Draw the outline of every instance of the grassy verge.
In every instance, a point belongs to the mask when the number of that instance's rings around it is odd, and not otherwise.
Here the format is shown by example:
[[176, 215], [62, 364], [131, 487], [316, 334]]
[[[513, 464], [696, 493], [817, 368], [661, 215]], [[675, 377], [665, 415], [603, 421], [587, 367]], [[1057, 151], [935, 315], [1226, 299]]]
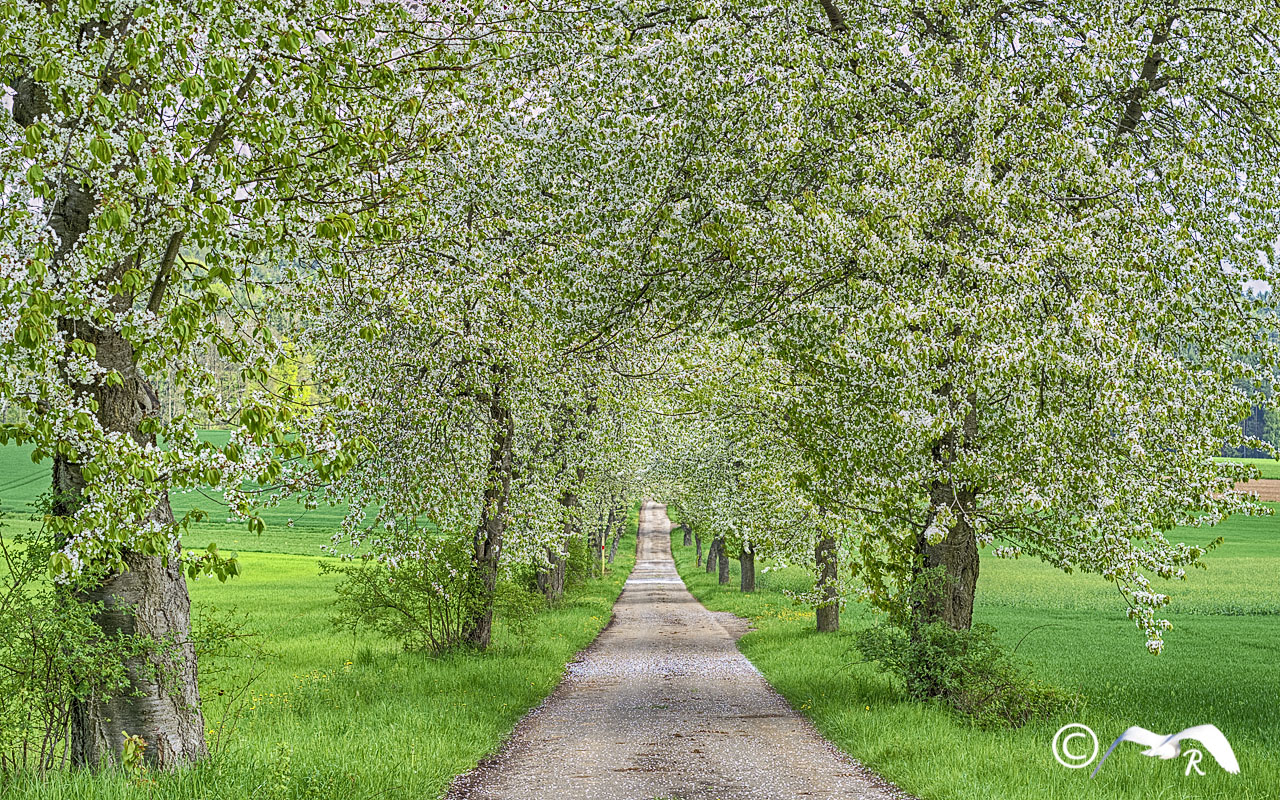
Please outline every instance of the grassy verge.
[[[725, 587], [694, 565], [694, 547], [683, 547], [677, 534], [672, 543], [678, 569], [693, 593], [708, 607], [750, 618], [757, 629], [741, 639], [740, 649], [784, 696], [836, 744], [914, 795], [931, 800], [1082, 798], [1274, 798], [1280, 783], [1280, 568], [1280, 530], [1276, 518], [1238, 518], [1217, 528], [1227, 542], [1209, 558], [1209, 569], [1174, 587], [1174, 624], [1164, 656], [1147, 656], [1139, 635], [1119, 611], [1113, 587], [1096, 576], [1066, 576], [1035, 561], [983, 559], [976, 619], [997, 626], [1005, 643], [1029, 662], [1034, 676], [1084, 694], [1086, 706], [1070, 718], [1052, 719], [1017, 730], [981, 731], [938, 707], [907, 702], [887, 678], [859, 661], [849, 631], [871, 622], [865, 610], [855, 605], [844, 612], [841, 633], [817, 635], [811, 611], [792, 604], [783, 591], [807, 589], [811, 578], [796, 568], [761, 571], [756, 595], [738, 593], [735, 561], [733, 582]], [[1227, 775], [1206, 754], [1203, 775], [1186, 774], [1188, 758], [1163, 761], [1142, 756], [1138, 745], [1122, 744], [1092, 780], [1091, 769], [1066, 769], [1050, 753], [1054, 733], [1067, 722], [1087, 723], [1097, 734], [1102, 752], [1130, 724], [1168, 734], [1196, 724], [1215, 723], [1231, 741], [1241, 766], [1241, 775]], [[1188, 538], [1199, 541], [1203, 532], [1188, 531]]]
[[562, 603], [537, 615], [523, 632], [497, 624], [492, 648], [484, 653], [465, 652], [433, 657], [403, 653], [392, 643], [335, 632], [328, 622], [333, 581], [318, 576], [315, 558], [278, 554], [243, 553], [243, 576], [223, 586], [214, 581], [197, 581], [191, 588], [195, 615], [236, 606], [275, 656], [257, 665], [230, 665], [232, 676], [263, 669], [248, 695], [229, 704], [242, 710], [238, 719], [224, 720], [230, 694], [224, 694], [238, 679], [221, 676], [202, 681], [210, 743], [220, 742], [209, 762], [177, 774], [145, 776], [140, 782], [118, 774], [59, 773], [44, 781], [0, 787], [0, 797], [48, 800], [67, 798], [335, 798], [432, 798], [440, 796], [453, 778], [496, 749], [526, 712], [544, 699], [560, 681], [566, 663], [593, 639], [610, 619], [611, 608], [635, 562], [636, 513], [633, 509], [616, 560], [606, 576], [569, 589]]

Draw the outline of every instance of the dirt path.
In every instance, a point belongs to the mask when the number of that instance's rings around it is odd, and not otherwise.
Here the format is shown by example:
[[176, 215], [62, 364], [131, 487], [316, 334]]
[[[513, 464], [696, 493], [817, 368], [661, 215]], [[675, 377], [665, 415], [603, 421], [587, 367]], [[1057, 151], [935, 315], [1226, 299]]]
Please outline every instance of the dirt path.
[[903, 796], [827, 743], [808, 722], [776, 694], [734, 644], [745, 624], [733, 616], [710, 613], [691, 596], [678, 576], [671, 556], [665, 507], [647, 502], [640, 513], [638, 563], [615, 607], [615, 621], [570, 669], [566, 679], [541, 707], [526, 717], [500, 752], [455, 782], [448, 796], [457, 799], [603, 800], [624, 799], [736, 800], [812, 798], [893, 798]]
[[1256, 492], [1260, 500], [1268, 502], [1280, 502], [1280, 480], [1274, 479], [1259, 479], [1249, 482], [1236, 483], [1235, 489], [1239, 491]]

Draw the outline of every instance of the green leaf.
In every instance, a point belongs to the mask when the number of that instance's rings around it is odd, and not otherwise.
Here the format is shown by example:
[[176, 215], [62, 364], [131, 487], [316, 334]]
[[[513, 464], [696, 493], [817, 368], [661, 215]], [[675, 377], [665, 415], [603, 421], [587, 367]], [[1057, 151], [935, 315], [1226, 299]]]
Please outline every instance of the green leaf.
[[109, 141], [103, 136], [99, 135], [90, 141], [89, 149], [92, 154], [100, 163], [105, 164], [110, 162], [114, 151]]
[[55, 551], [50, 554], [49, 561], [49, 574], [54, 577], [71, 573], [73, 568], [69, 557], [61, 551]]

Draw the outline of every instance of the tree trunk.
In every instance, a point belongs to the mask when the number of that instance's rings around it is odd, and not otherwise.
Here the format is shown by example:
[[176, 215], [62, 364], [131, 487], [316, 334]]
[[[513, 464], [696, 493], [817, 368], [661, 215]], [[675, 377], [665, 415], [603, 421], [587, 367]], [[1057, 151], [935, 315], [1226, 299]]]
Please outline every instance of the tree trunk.
[[489, 397], [489, 419], [493, 435], [487, 471], [487, 482], [480, 522], [473, 538], [470, 617], [463, 628], [464, 639], [476, 648], [487, 649], [491, 639], [494, 601], [512, 469], [512, 444], [514, 436], [514, 422], [502, 392], [506, 369], [495, 367], [492, 391]]
[[[176, 547], [171, 560], [125, 550], [126, 571], [109, 575], [102, 582], [76, 595], [84, 602], [103, 604], [93, 620], [107, 638], [131, 638], [160, 644], [124, 661], [131, 688], [109, 698], [91, 696], [74, 700], [71, 707], [69, 752], [72, 765], [91, 767], [120, 762], [126, 733], [145, 740], [144, 759], [154, 768], [163, 769], [203, 759], [207, 753], [197, 680], [197, 664], [190, 633], [190, 602]], [[58, 457], [54, 464], [54, 484], [59, 497], [54, 513], [70, 513], [83, 488], [77, 466]], [[167, 495], [148, 517], [162, 525], [174, 523]], [[102, 403], [99, 412], [109, 411], [110, 406]]]
[[719, 550], [721, 546], [721, 541], [719, 536], [713, 536], [707, 554], [705, 565], [706, 572], [710, 573], [715, 571], [717, 567]]
[[[125, 731], [146, 741], [144, 760], [154, 768], [168, 768], [200, 760], [207, 754], [197, 681], [197, 664], [190, 633], [190, 600], [177, 558], [181, 550], [176, 546], [170, 557], [148, 556], [124, 548], [121, 554], [127, 571], [109, 574], [78, 595], [83, 601], [103, 604], [93, 620], [105, 637], [134, 637], [153, 645], [123, 663], [131, 687], [110, 698], [92, 696], [73, 700], [70, 717], [69, 756], [74, 765], [94, 767], [121, 759]], [[161, 414], [161, 404], [153, 387], [137, 369], [134, 346], [119, 330], [78, 319], [59, 319], [61, 332], [95, 345], [95, 359], [104, 370], [115, 370], [123, 380], [114, 387], [101, 382], [84, 384], [64, 375], [73, 393], [96, 402], [95, 418], [104, 431], [130, 437], [139, 445], [156, 446], [156, 435], [139, 430], [144, 419]], [[58, 187], [58, 197], [52, 206], [48, 223], [60, 242], [54, 255], [55, 275], [87, 234], [96, 203], [95, 190], [75, 175]], [[53, 463], [54, 516], [73, 515], [84, 496], [85, 483], [75, 457], [56, 456]], [[45, 90], [27, 76], [17, 77], [11, 110], [14, 121], [25, 126], [38, 122], [49, 109]], [[160, 494], [146, 521], [169, 527], [175, 522], [166, 492]], [[116, 295], [112, 302], [116, 310], [125, 314], [133, 304], [133, 297]], [[157, 308], [163, 297], [164, 283], [158, 279], [149, 303]], [[174, 234], [168, 247], [176, 258], [180, 235]], [[103, 291], [118, 275], [103, 275]], [[119, 274], [131, 265], [120, 264]]]
[[700, 533], [695, 534], [696, 552], [696, 565], [701, 568], [703, 561], [703, 554], [702, 537]]
[[190, 604], [186, 584], [176, 557], [166, 565], [163, 558], [128, 552], [125, 557], [128, 571], [110, 576], [105, 582], [80, 596], [86, 601], [103, 603], [103, 610], [93, 618], [106, 636], [137, 637], [159, 641], [160, 649], [128, 659], [125, 665], [135, 697], [124, 693], [107, 699], [92, 697], [72, 702], [70, 756], [74, 765], [95, 767], [107, 761], [119, 763], [126, 733], [146, 741], [145, 760], [154, 768], [167, 768], [199, 760], [207, 755], [197, 682], [197, 665], [190, 633]]
[[[168, 768], [204, 758], [207, 754], [197, 681], [197, 664], [190, 634], [190, 600], [178, 559], [181, 550], [175, 547], [169, 559], [124, 550], [127, 571], [107, 575], [100, 583], [78, 593], [83, 602], [103, 604], [93, 620], [107, 638], [126, 637], [157, 645], [124, 661], [131, 688], [110, 698], [88, 697], [72, 702], [69, 754], [73, 764], [92, 767], [121, 760], [125, 731], [146, 741], [145, 758], [154, 768]], [[138, 430], [143, 419], [161, 412], [158, 396], [135, 367], [133, 346], [116, 330], [91, 328], [82, 321], [63, 320], [64, 331], [73, 329], [76, 337], [95, 344], [97, 361], [106, 369], [114, 369], [125, 378], [121, 386], [74, 385], [76, 393], [92, 395], [98, 406], [95, 417], [104, 430], [128, 435], [141, 444], [155, 446], [156, 436]], [[71, 516], [81, 501], [85, 485], [79, 465], [59, 455], [53, 464], [54, 516]], [[167, 495], [163, 493], [147, 520], [167, 528], [175, 523]]]
[[616, 525], [612, 537], [608, 562], [612, 564], [616, 556], [619, 541], [627, 526], [627, 515], [625, 506], [619, 505], [616, 510]]
[[817, 587], [819, 603], [816, 609], [816, 628], [818, 632], [836, 632], [839, 628], [839, 605], [837, 581], [838, 577], [838, 560], [836, 542], [834, 538], [826, 534], [818, 539], [815, 549], [817, 568]]
[[683, 532], [683, 536], [682, 545], [686, 547], [690, 546], [692, 543], [692, 537], [691, 528], [689, 524], [683, 521], [680, 526]]
[[549, 565], [539, 570], [536, 581], [539, 590], [546, 598], [549, 603], [553, 603], [563, 598], [566, 572], [566, 559], [564, 553], [557, 548], [547, 546], [545, 550]]
[[[924, 570], [940, 569], [942, 573], [941, 585], [920, 604], [916, 612], [921, 622], [945, 622], [955, 629], [963, 630], [971, 627], [973, 610], [980, 563], [977, 542], [966, 514], [961, 513], [939, 544], [929, 544], [923, 532], [917, 535], [916, 549]], [[954, 499], [955, 507], [966, 510], [972, 509], [975, 505], [974, 492], [965, 490], [953, 491], [949, 484], [939, 484], [935, 489], [935, 501]]]
[[[617, 514], [616, 506], [613, 504], [613, 500], [611, 497], [607, 521], [604, 528], [602, 536], [602, 542], [607, 542], [614, 527]], [[613, 554], [612, 551], [608, 557], [609, 564], [613, 562]], [[612, 548], [616, 552], [616, 543]]]
[[730, 581], [730, 559], [722, 540], [717, 550], [718, 564], [718, 583], [722, 585], [727, 585]]
[[[548, 565], [540, 570], [537, 576], [537, 586], [551, 604], [563, 597], [566, 580], [567, 560], [563, 547], [577, 535], [575, 524], [575, 511], [579, 504], [577, 494], [570, 490], [561, 493], [560, 502], [563, 509], [563, 518], [561, 543], [555, 547], [547, 546], [546, 551]], [[577, 475], [579, 482], [584, 478], [584, 470], [579, 467]]]
[[[957, 485], [948, 480], [934, 480], [930, 486], [930, 502], [934, 509], [945, 508], [953, 510], [954, 520], [938, 544], [929, 544], [925, 532], [928, 526], [916, 535], [917, 568], [927, 571], [941, 570], [941, 584], [931, 589], [914, 610], [919, 623], [944, 622], [958, 630], [970, 629], [979, 568], [978, 548], [971, 521], [976, 515], [978, 494], [974, 489]], [[957, 460], [962, 452], [977, 449], [978, 442], [977, 396], [970, 391], [963, 399], [965, 413], [961, 431], [951, 430], [933, 444], [932, 455], [935, 464], [946, 469]], [[938, 392], [950, 402], [955, 403], [952, 385], [946, 383]]]
[[746, 593], [755, 592], [755, 559], [753, 550], [749, 543], [744, 543], [739, 556], [740, 568], [740, 591]]
[[605, 556], [604, 552], [608, 537], [608, 531], [605, 521], [605, 509], [602, 501], [599, 509], [597, 521], [590, 543], [590, 557], [593, 572], [598, 568], [602, 577], [604, 568], [603, 564]]

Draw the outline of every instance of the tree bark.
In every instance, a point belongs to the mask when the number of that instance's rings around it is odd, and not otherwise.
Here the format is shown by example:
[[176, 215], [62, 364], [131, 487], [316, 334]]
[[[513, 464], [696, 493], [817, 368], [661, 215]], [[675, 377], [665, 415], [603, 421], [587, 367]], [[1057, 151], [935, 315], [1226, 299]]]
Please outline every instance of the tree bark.
[[692, 534], [690, 525], [686, 522], [682, 522], [680, 526], [683, 532], [683, 536], [682, 545], [686, 547], [690, 546], [692, 543]]
[[[942, 541], [936, 544], [929, 544], [923, 532], [917, 535], [916, 549], [924, 570], [942, 569], [942, 582], [935, 592], [924, 599], [917, 611], [921, 622], [945, 622], [955, 629], [962, 630], [971, 628], [980, 561], [976, 538], [965, 514], [961, 514], [955, 523], [951, 525]], [[975, 506], [974, 493], [968, 490], [954, 491], [950, 484], [939, 484], [935, 489], [935, 499], [946, 501], [954, 499], [955, 506], [964, 509], [971, 509]]]
[[[567, 559], [563, 548], [565, 543], [570, 541], [577, 535], [574, 511], [580, 506], [577, 494], [571, 490], [566, 490], [560, 497], [564, 515], [562, 530], [561, 544], [555, 547], [547, 546], [546, 551], [548, 565], [539, 571], [537, 578], [537, 585], [549, 602], [554, 603], [563, 597], [566, 579]], [[577, 468], [577, 478], [580, 484], [584, 477], [584, 468]], [[593, 569], [594, 554], [588, 570]]]
[[[197, 664], [190, 633], [190, 601], [184, 577], [178, 565], [179, 547], [167, 556], [148, 556], [125, 548], [121, 554], [127, 571], [109, 574], [78, 594], [82, 601], [103, 604], [93, 619], [104, 637], [133, 637], [152, 645], [123, 663], [130, 687], [111, 698], [89, 696], [72, 701], [68, 753], [74, 765], [94, 767], [121, 759], [125, 731], [146, 741], [144, 758], [153, 768], [168, 768], [203, 759], [207, 754], [197, 681]], [[120, 330], [71, 317], [58, 320], [61, 331], [94, 345], [96, 361], [106, 370], [115, 370], [123, 379], [119, 386], [66, 380], [74, 393], [96, 401], [95, 419], [104, 431], [131, 437], [137, 444], [155, 446], [156, 436], [139, 430], [143, 419], [162, 413], [158, 395], [137, 368], [134, 347]], [[95, 192], [77, 176], [62, 183], [48, 222], [59, 242], [53, 261], [56, 270], [71, 256], [88, 230], [96, 204]], [[53, 516], [71, 516], [82, 501], [85, 487], [78, 462], [60, 454], [53, 460]], [[40, 120], [49, 110], [44, 88], [26, 76], [18, 76], [10, 113], [17, 124], [28, 126]], [[160, 494], [146, 521], [170, 527], [174, 520], [167, 493]], [[115, 296], [112, 304], [123, 313], [132, 305], [133, 297]], [[119, 278], [117, 273], [100, 276], [104, 287]], [[152, 302], [156, 305], [163, 296], [162, 288]], [[122, 273], [130, 264], [121, 264], [115, 272]], [[176, 257], [176, 239], [170, 239]]]
[[755, 592], [755, 558], [753, 549], [749, 543], [744, 543], [739, 556], [740, 568], [740, 591], [746, 593]]
[[171, 560], [129, 552], [124, 555], [129, 571], [112, 575], [100, 585], [80, 595], [86, 601], [103, 603], [103, 609], [93, 620], [107, 637], [138, 637], [159, 643], [153, 651], [128, 659], [125, 664], [134, 696], [124, 692], [109, 699], [93, 697], [72, 701], [70, 756], [72, 764], [93, 767], [108, 762], [119, 763], [126, 734], [141, 737], [147, 745], [143, 755], [152, 768], [163, 769], [203, 759], [207, 754], [197, 681], [197, 665], [190, 633], [190, 604], [186, 584], [176, 557]]
[[[610, 498], [610, 504], [607, 521], [603, 533], [603, 541], [608, 541], [614, 528], [615, 523], [617, 516], [617, 509], [614, 498]], [[616, 552], [616, 543], [612, 546], [612, 551], [608, 557], [609, 564], [613, 562], [614, 552]]]
[[818, 632], [834, 632], [839, 630], [839, 602], [837, 581], [838, 577], [838, 561], [836, 540], [828, 534], [818, 538], [815, 549], [817, 568], [817, 590], [819, 597], [819, 603], [816, 609], [816, 628]]
[[707, 554], [705, 565], [706, 572], [710, 573], [715, 571], [717, 568], [719, 550], [721, 546], [721, 541], [719, 536], [713, 536]]
[[512, 445], [514, 437], [514, 420], [504, 401], [503, 385], [507, 370], [501, 367], [493, 367], [493, 387], [488, 399], [488, 414], [493, 436], [487, 470], [487, 482], [480, 522], [473, 537], [471, 591], [469, 617], [463, 629], [464, 640], [481, 650], [487, 648], [491, 641], [494, 601], [512, 472]]
[[590, 547], [590, 557], [593, 572], [598, 568], [602, 577], [603, 575], [604, 552], [608, 538], [608, 529], [605, 523], [605, 509], [603, 501], [599, 509], [596, 526], [591, 536]]
[[536, 581], [539, 590], [545, 597], [549, 603], [554, 603], [563, 598], [566, 572], [566, 556], [557, 548], [547, 546], [545, 550], [549, 565], [539, 570]]
[[[971, 521], [976, 515], [978, 493], [971, 487], [957, 486], [949, 480], [934, 480], [930, 486], [930, 500], [932, 508], [949, 508], [955, 517], [940, 543], [930, 545], [925, 534], [929, 526], [917, 534], [915, 546], [917, 570], [942, 570], [942, 584], [917, 602], [916, 617], [920, 623], [945, 622], [957, 630], [970, 629], [979, 570], [978, 548]], [[955, 461], [961, 451], [976, 448], [978, 431], [976, 395], [970, 391], [964, 399], [965, 414], [961, 431], [950, 430], [933, 445], [932, 458], [936, 464], [947, 467]], [[952, 398], [952, 387], [948, 384], [941, 387], [940, 394], [948, 399]]]
[[727, 585], [730, 581], [730, 560], [722, 540], [717, 550], [718, 564], [718, 583], [722, 585]]
[[701, 533], [695, 534], [696, 552], [696, 564], [698, 567], [702, 567], [703, 561], [703, 550]]
[[[126, 549], [123, 553], [127, 571], [111, 574], [77, 595], [82, 602], [102, 604], [93, 619], [105, 638], [135, 638], [152, 645], [123, 663], [131, 687], [110, 698], [88, 697], [72, 702], [69, 755], [73, 764], [92, 767], [120, 760], [126, 731], [145, 740], [144, 758], [155, 768], [168, 768], [204, 758], [207, 754], [197, 681], [197, 664], [190, 634], [190, 600], [179, 564], [180, 549], [175, 547], [168, 557], [149, 556]], [[97, 404], [96, 418], [103, 430], [128, 435], [140, 444], [155, 446], [156, 437], [138, 430], [144, 418], [160, 413], [160, 403], [152, 387], [136, 369], [132, 344], [117, 330], [92, 328], [80, 320], [61, 320], [63, 330], [95, 345], [97, 361], [106, 369], [115, 369], [124, 379], [121, 386], [73, 384], [77, 394], [91, 395]], [[54, 516], [72, 516], [82, 499], [85, 486], [78, 464], [60, 455], [53, 463]], [[166, 493], [162, 494], [146, 519], [163, 527], [173, 526], [174, 518]], [[76, 215], [63, 213], [64, 223]]]
[[626, 506], [620, 503], [616, 508], [616, 525], [612, 537], [608, 562], [612, 564], [616, 556], [619, 541], [626, 529], [628, 522], [628, 516]]

